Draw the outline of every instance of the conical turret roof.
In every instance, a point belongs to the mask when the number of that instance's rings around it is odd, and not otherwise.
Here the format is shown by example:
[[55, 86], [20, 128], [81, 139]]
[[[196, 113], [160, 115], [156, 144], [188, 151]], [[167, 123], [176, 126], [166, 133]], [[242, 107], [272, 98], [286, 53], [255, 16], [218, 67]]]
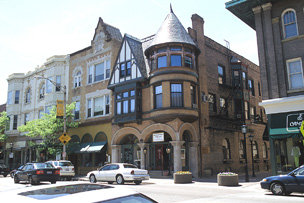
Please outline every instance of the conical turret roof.
[[160, 45], [166, 43], [182, 43], [189, 44], [195, 46], [199, 51], [199, 49], [193, 40], [187, 32], [177, 17], [173, 12], [172, 7], [170, 12], [165, 19], [162, 25], [159, 29], [150, 45], [148, 47], [145, 51], [146, 56], [148, 52], [153, 46], [157, 45]]

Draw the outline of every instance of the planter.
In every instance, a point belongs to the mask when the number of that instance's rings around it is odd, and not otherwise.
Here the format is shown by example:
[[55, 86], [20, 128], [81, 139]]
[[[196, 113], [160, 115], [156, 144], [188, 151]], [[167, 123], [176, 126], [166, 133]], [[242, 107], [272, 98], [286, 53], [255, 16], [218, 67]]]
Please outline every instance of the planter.
[[232, 175], [226, 175], [228, 176], [218, 174], [217, 177], [217, 182], [219, 186], [235, 186], [239, 185], [239, 181], [238, 181], [239, 179], [238, 174]]
[[174, 182], [175, 183], [192, 183], [192, 173], [184, 174], [179, 174], [175, 173], [173, 174]]

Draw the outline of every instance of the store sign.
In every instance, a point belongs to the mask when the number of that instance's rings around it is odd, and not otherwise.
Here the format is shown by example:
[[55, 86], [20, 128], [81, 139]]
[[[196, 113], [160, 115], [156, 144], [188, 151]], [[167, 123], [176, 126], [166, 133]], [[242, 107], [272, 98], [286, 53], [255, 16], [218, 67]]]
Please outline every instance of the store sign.
[[302, 122], [304, 119], [304, 114], [300, 113], [294, 113], [296, 114], [291, 114], [287, 115], [286, 122], [287, 122], [286, 125], [286, 130], [289, 132], [299, 132], [300, 128], [301, 128]]
[[153, 133], [153, 142], [164, 142], [164, 132], [160, 132], [162, 133]]
[[[26, 141], [16, 141], [18, 142], [13, 142], [13, 149], [18, 149], [27, 147], [26, 146]], [[6, 143], [6, 149], [10, 149], [11, 147], [10, 143]]]

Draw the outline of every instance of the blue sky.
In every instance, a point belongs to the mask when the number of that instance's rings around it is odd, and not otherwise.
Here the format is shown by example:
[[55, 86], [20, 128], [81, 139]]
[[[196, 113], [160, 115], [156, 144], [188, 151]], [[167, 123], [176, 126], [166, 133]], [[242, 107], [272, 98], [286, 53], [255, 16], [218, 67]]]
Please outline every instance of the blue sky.
[[173, 10], [185, 28], [191, 27], [191, 18], [192, 14], [197, 14], [204, 18], [205, 24], [205, 35], [225, 46], [226, 44], [225, 40], [229, 41], [231, 49], [241, 55], [258, 64], [258, 57], [255, 31], [248, 26], [231, 13], [225, 8], [225, 4], [228, 0], [158, 0], [70, 0], [0, 0], [0, 65], [1, 69], [0, 80], [0, 104], [5, 103], [7, 98], [7, 79], [10, 74], [15, 73], [26, 73], [30, 71], [34, 71], [36, 67], [44, 64], [48, 58], [54, 55], [62, 55], [69, 54], [82, 49], [90, 45], [99, 17], [106, 23], [119, 28], [122, 34], [127, 33], [141, 39], [156, 33], [170, 10], [170, 3], [172, 4]]

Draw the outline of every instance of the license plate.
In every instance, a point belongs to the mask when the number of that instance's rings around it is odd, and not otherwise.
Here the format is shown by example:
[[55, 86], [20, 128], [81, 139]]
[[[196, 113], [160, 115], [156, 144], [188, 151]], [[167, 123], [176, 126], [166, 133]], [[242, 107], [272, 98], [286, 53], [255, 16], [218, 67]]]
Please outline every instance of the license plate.
[[47, 171], [47, 174], [52, 174], [52, 171]]
[[66, 170], [65, 168], [65, 171], [69, 171], [68, 167]]

